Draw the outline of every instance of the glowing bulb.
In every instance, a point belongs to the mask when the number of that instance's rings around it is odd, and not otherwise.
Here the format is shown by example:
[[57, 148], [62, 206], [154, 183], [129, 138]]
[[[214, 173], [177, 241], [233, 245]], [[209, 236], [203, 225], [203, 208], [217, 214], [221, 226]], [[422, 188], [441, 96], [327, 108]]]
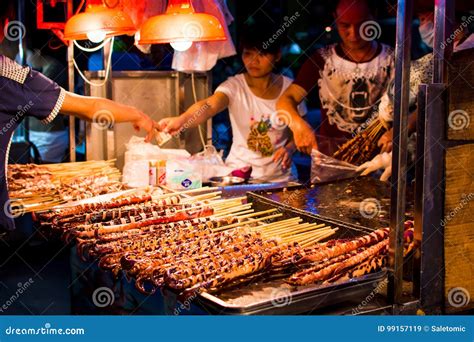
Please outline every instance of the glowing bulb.
[[171, 42], [170, 45], [177, 51], [185, 51], [191, 47], [192, 46], [192, 42], [190, 41], [180, 41], [178, 42]]
[[91, 42], [96, 43], [101, 43], [106, 37], [106, 32], [102, 30], [95, 30], [97, 31], [92, 31], [87, 33], [87, 37]]

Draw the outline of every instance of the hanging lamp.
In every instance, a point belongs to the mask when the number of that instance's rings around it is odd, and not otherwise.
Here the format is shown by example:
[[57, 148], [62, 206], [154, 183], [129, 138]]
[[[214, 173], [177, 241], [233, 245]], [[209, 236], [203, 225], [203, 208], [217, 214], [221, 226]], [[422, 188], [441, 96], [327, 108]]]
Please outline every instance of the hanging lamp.
[[190, 0], [170, 0], [166, 12], [163, 14], [151, 17], [141, 26], [139, 41], [140, 44], [159, 44], [170, 43], [174, 50], [183, 51], [189, 48], [193, 42], [212, 41], [217, 41], [226, 40], [224, 29], [220, 22], [215, 16], [205, 13], [196, 13]]
[[125, 34], [130, 35], [134, 34], [137, 30], [128, 14], [119, 9], [111, 8], [106, 7], [103, 3], [91, 3], [94, 1], [89, 1], [84, 12], [72, 16], [66, 23], [64, 33], [64, 40], [84, 40], [88, 39], [95, 43], [99, 43], [107, 38]]

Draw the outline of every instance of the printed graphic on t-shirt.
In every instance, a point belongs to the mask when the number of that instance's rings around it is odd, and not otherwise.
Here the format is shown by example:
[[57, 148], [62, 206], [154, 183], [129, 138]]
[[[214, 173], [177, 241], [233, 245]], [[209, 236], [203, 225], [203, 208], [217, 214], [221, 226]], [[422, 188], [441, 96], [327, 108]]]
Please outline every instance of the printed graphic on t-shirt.
[[319, 88], [319, 93], [321, 101], [321, 105], [327, 110], [327, 117], [330, 124], [336, 124], [339, 130], [348, 132], [352, 132], [357, 129], [360, 125], [370, 119], [378, 110], [378, 105], [389, 83], [392, 70], [391, 55], [386, 50], [382, 51], [379, 57], [367, 63], [358, 64], [346, 61], [341, 62], [335, 55], [334, 46], [329, 47], [331, 48], [321, 49], [321, 55], [325, 61], [324, 68], [320, 71]]
[[272, 142], [268, 133], [271, 128], [271, 121], [269, 116], [262, 116], [259, 122], [255, 121], [252, 117], [251, 121], [250, 130], [247, 140], [247, 145], [250, 150], [261, 153], [263, 157], [268, 157], [273, 155], [274, 149]]

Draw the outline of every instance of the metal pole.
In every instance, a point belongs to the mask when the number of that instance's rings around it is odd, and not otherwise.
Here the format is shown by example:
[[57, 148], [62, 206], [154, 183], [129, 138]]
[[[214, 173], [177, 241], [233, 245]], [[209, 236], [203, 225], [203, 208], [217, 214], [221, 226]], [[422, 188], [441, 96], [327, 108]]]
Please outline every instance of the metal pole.
[[[73, 42], [69, 42], [67, 53], [68, 69], [68, 87], [70, 92], [74, 92], [74, 75], [75, 77], [73, 60], [74, 56], [74, 46]], [[76, 155], [75, 148], [76, 150], [75, 131], [75, 116], [69, 116], [69, 143], [70, 161], [75, 163], [76, 159]]]
[[389, 262], [389, 275], [388, 292], [389, 300], [394, 304], [402, 304], [403, 268], [403, 238], [405, 217], [407, 156], [407, 148], [408, 136], [407, 127], [409, 108], [410, 64], [411, 32], [413, 9], [413, 0], [399, 0], [397, 12], [396, 39], [395, 57], [396, 61], [395, 70], [394, 118], [393, 135], [392, 181], [391, 194], [390, 227]]
[[434, 37], [433, 64], [434, 68], [433, 73], [433, 83], [446, 83], [446, 70], [447, 66], [445, 60], [450, 58], [452, 52], [453, 42], [448, 43], [447, 39], [452, 30], [452, 24], [455, 19], [454, 11], [455, 5], [455, 0], [437, 0], [435, 3], [435, 11], [434, 24], [435, 28]]
[[[27, 61], [26, 60], [25, 51], [24, 46], [25, 48], [25, 32], [20, 32], [18, 43], [18, 58], [21, 65], [26, 65]], [[17, 20], [23, 24], [25, 23], [25, 7], [24, 0], [19, 0], [17, 3]], [[27, 142], [29, 142], [29, 117], [22, 121], [23, 131], [23, 139]]]

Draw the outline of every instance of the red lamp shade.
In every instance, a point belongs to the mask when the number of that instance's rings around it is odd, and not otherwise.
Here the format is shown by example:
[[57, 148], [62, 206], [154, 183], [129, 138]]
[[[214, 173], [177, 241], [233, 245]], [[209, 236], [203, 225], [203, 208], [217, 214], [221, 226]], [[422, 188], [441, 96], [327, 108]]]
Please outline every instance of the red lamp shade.
[[73, 16], [66, 22], [64, 34], [64, 40], [84, 40], [89, 39], [94, 40], [90, 37], [98, 34], [101, 38], [116, 36], [125, 34], [132, 35], [137, 31], [129, 15], [118, 9], [110, 9], [102, 5], [87, 5], [85, 12]]
[[226, 40], [225, 32], [220, 22], [215, 16], [204, 13], [196, 13], [190, 0], [170, 0], [165, 14], [154, 16], [149, 19], [141, 26], [139, 44], [155, 44], [170, 43]]

